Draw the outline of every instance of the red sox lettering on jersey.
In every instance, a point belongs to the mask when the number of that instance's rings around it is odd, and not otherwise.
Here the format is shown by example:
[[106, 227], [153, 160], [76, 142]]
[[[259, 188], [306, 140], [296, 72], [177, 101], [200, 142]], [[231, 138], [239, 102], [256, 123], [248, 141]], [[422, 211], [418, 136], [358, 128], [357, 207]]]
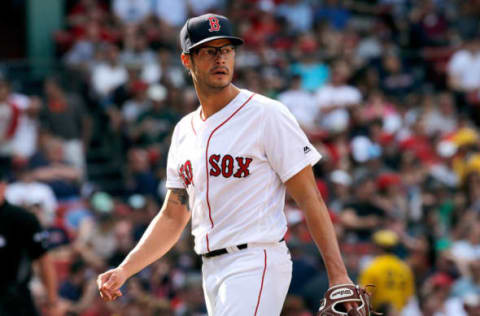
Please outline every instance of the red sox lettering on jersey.
[[[191, 213], [192, 233], [195, 238], [195, 251], [199, 254], [248, 242], [277, 242], [286, 234], [287, 224], [284, 212], [285, 190], [284, 182], [307, 166], [312, 165], [320, 159], [320, 155], [310, 143], [294, 118], [285, 106], [276, 101], [253, 93], [247, 90], [241, 90], [239, 94], [227, 105], [206, 119], [201, 116], [201, 107], [184, 117], [176, 126], [173, 135], [167, 163], [167, 188], [180, 188], [187, 189]], [[212, 29], [216, 23], [212, 20]]]
[[[227, 154], [223, 156], [214, 154], [209, 157], [209, 161], [210, 167], [209, 175], [215, 177], [222, 176], [225, 178], [235, 177], [236, 178], [243, 178], [249, 176], [250, 174], [249, 166], [252, 161], [252, 158], [238, 157], [233, 158], [232, 155]], [[194, 185], [192, 165], [190, 160], [188, 160], [183, 164], [179, 167], [179, 173], [182, 178], [186, 188], [190, 185]]]
[[249, 166], [252, 161], [252, 158], [237, 157], [233, 158], [232, 155], [227, 154], [222, 157], [218, 154], [214, 154], [209, 157], [209, 163], [211, 167], [209, 174], [212, 176], [217, 177], [221, 175], [225, 178], [230, 178], [233, 174], [233, 177], [238, 178], [246, 177], [250, 175]]

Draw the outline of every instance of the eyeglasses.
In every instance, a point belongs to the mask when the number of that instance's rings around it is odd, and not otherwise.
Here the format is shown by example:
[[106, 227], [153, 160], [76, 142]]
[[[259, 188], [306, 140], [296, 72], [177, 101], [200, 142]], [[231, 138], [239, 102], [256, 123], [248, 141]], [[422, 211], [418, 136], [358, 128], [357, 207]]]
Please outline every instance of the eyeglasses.
[[203, 58], [210, 58], [212, 59], [216, 57], [219, 52], [221, 56], [223, 56], [228, 57], [232, 55], [235, 50], [235, 46], [231, 44], [219, 47], [209, 46], [204, 46], [198, 49], [196, 54]]

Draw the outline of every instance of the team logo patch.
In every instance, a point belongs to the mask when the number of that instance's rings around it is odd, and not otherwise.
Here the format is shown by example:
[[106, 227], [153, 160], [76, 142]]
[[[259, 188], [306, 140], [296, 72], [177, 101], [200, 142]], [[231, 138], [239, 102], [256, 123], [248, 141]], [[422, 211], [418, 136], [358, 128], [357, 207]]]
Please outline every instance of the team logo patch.
[[310, 152], [312, 150], [307, 146], [306, 146], [302, 149], [304, 150], [304, 154], [306, 154]]
[[193, 173], [192, 166], [190, 160], [187, 160], [185, 163], [180, 166], [180, 169], [179, 172], [184, 182], [186, 188], [187, 187], [191, 184], [193, 185]]
[[211, 32], [217, 32], [219, 31], [221, 27], [219, 21], [217, 17], [215, 17], [213, 16], [208, 18], [210, 27], [208, 31]]
[[330, 299], [339, 299], [349, 297], [354, 295], [354, 293], [351, 289], [347, 288], [339, 288], [331, 293], [330, 295]]

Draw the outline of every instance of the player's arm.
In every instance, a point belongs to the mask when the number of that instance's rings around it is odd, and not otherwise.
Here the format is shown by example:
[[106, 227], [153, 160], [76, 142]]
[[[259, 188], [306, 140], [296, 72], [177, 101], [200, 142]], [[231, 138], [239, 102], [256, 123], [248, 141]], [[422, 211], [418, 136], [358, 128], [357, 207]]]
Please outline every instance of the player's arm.
[[135, 274], [151, 263], [158, 259], [171, 249], [178, 240], [182, 232], [190, 219], [191, 213], [188, 208], [188, 195], [185, 189], [169, 189], [167, 193], [166, 198], [161, 210], [154, 218], [139, 242], [120, 265], [130, 276]]
[[330, 286], [337, 284], [351, 284], [352, 282], [349, 277], [342, 259], [339, 248], [333, 225], [324, 202], [317, 188], [311, 166], [308, 166], [292, 177], [285, 183], [288, 192], [294, 199], [299, 207], [304, 213], [310, 233], [321, 253], [327, 270]]
[[161, 257], [172, 248], [179, 238], [182, 232], [190, 219], [191, 215], [188, 206], [188, 196], [186, 190], [182, 189], [169, 189], [167, 193], [165, 201], [160, 211], [154, 218], [138, 243], [117, 268], [106, 272], [98, 277], [97, 282], [102, 297], [106, 300], [112, 300], [121, 295], [119, 289], [127, 279]]

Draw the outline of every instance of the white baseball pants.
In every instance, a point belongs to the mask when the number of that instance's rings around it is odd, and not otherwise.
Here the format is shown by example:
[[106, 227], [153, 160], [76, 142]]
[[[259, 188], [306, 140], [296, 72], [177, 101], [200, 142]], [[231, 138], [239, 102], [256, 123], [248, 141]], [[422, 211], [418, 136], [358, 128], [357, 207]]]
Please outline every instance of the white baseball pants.
[[248, 248], [209, 258], [203, 258], [202, 272], [203, 276], [203, 288], [209, 316], [279, 316], [283, 306], [291, 280], [292, 272], [292, 263], [290, 254], [284, 241], [277, 243], [255, 243], [249, 244]]

